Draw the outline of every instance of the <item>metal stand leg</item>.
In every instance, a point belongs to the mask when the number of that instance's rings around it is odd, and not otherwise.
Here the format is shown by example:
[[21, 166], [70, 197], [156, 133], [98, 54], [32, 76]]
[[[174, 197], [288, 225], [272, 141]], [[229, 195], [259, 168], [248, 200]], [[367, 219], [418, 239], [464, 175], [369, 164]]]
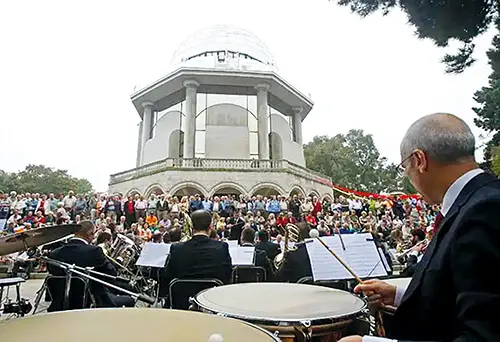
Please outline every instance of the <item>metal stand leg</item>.
[[35, 300], [34, 307], [32, 315], [35, 315], [37, 311], [41, 300], [47, 290], [47, 280], [45, 280], [41, 288], [37, 291]]

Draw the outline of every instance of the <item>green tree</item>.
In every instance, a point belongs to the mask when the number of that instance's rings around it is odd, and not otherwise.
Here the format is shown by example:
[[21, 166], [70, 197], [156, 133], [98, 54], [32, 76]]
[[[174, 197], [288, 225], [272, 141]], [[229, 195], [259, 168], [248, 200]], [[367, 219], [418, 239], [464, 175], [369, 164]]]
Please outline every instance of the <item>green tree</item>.
[[374, 143], [372, 135], [368, 134], [364, 134], [363, 130], [358, 130], [352, 129], [346, 135], [338, 134], [334, 137], [322, 136], [315, 136], [312, 141], [304, 146], [304, 152], [307, 166], [313, 170], [317, 171], [331, 177], [334, 183], [339, 185], [358, 190], [377, 192], [398, 190], [400, 187], [400, 179], [397, 175], [395, 164], [387, 164], [386, 158], [380, 156], [380, 154]]
[[415, 32], [418, 37], [431, 39], [438, 47], [445, 47], [452, 39], [463, 43], [462, 47], [453, 55], [445, 55], [443, 59], [448, 73], [460, 73], [473, 64], [472, 54], [474, 50], [473, 40], [488, 29], [492, 21], [498, 14], [498, 1], [480, 0], [390, 0], [335, 0], [338, 4], [349, 7], [354, 12], [364, 17], [375, 12], [382, 12], [385, 16], [392, 8], [399, 8], [407, 15], [409, 23], [415, 28]]
[[500, 177], [500, 147], [494, 147], [492, 150], [491, 167], [491, 171], [493, 171], [496, 175]]
[[42, 193], [46, 194], [51, 193], [65, 193], [72, 189], [76, 193], [87, 193], [92, 191], [92, 184], [87, 180], [74, 177], [68, 174], [67, 170], [61, 170], [48, 167], [41, 165], [28, 165], [24, 170], [16, 173], [8, 173], [0, 170], [0, 190], [7, 192], [13, 190], [19, 192]]
[[493, 149], [500, 144], [500, 58], [500, 20], [496, 20], [496, 25], [499, 33], [493, 38], [493, 46], [487, 53], [492, 72], [489, 77], [488, 86], [482, 88], [474, 94], [474, 99], [479, 105], [472, 110], [478, 115], [474, 120], [476, 126], [494, 134], [491, 139], [486, 145], [484, 156], [488, 162], [491, 158]]

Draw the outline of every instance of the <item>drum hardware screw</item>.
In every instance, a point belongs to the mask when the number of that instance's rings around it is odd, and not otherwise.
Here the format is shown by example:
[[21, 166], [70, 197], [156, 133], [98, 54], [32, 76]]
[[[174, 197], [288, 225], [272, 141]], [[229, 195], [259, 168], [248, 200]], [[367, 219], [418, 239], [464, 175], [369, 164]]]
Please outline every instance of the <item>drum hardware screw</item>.
[[227, 315], [223, 313], [217, 313], [217, 316], [223, 317], [227, 317]]
[[304, 327], [309, 328], [311, 325], [311, 321], [302, 321], [300, 322]]
[[273, 337], [279, 337], [279, 331], [275, 331], [273, 335], [275, 336]]

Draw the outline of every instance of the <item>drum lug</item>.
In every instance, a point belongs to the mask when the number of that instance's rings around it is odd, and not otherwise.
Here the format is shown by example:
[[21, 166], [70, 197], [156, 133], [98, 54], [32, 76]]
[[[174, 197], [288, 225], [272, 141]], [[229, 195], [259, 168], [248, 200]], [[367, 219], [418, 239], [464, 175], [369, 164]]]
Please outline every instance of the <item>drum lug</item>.
[[192, 304], [194, 303], [194, 297], [189, 297], [188, 300], [189, 303]]
[[273, 335], [274, 337], [279, 338], [279, 331], [275, 331]]
[[307, 320], [308, 321], [303, 321], [299, 322], [301, 323], [303, 327], [308, 328], [312, 327], [311, 326], [311, 321]]
[[228, 316], [224, 313], [219, 312], [218, 314], [217, 312], [217, 316], [223, 317], [227, 317]]

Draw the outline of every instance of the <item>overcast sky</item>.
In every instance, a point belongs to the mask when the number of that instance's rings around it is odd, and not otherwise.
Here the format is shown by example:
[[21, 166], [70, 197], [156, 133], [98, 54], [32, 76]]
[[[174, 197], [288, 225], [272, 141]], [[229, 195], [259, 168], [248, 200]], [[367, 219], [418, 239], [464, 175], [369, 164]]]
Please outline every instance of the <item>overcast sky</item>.
[[[446, 51], [416, 38], [402, 13], [395, 11], [387, 17], [375, 15], [363, 20], [328, 0], [253, 0], [203, 1], [199, 0], [167, 1], [88, 0], [84, 1], [19, 0], [0, 2], [0, 84], [2, 144], [0, 151], [0, 170], [17, 171], [29, 164], [41, 164], [69, 170], [72, 175], [88, 178], [97, 190], [106, 190], [109, 174], [135, 167], [139, 117], [129, 98], [135, 86], [164, 77], [171, 69], [169, 62], [177, 47], [190, 33], [215, 24], [238, 26], [254, 33], [263, 40], [273, 53], [282, 76], [305, 94], [311, 94], [315, 107], [304, 122], [303, 135], [306, 143], [316, 135], [344, 133], [353, 128], [360, 128], [373, 135], [379, 151], [393, 162], [399, 162], [399, 142], [409, 124], [421, 116], [440, 110], [457, 114], [473, 126], [472, 94], [486, 83], [490, 71], [485, 54], [490, 45], [492, 32], [478, 39], [476, 55], [478, 62], [461, 76], [446, 75], [439, 61]], [[473, 127], [476, 137], [482, 132]]]

